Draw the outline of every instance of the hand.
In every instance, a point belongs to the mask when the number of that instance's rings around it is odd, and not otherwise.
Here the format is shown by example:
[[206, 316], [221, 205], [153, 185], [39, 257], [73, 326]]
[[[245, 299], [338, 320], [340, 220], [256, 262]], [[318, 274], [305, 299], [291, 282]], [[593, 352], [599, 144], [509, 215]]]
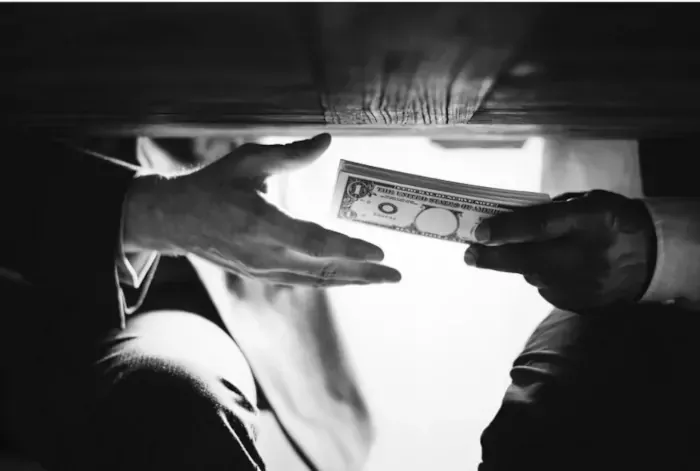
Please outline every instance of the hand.
[[330, 135], [322, 134], [312, 139], [285, 145], [271, 145], [245, 144], [216, 162], [187, 175], [171, 179], [153, 176], [137, 178], [127, 196], [125, 240], [129, 247], [178, 255], [190, 253], [215, 263], [239, 275], [263, 279], [278, 284], [328, 286], [396, 282], [400, 280], [400, 273], [394, 269], [377, 263], [383, 259], [383, 251], [370, 243], [328, 230], [317, 224], [294, 219], [266, 200], [260, 189], [269, 175], [307, 164], [319, 157], [330, 145]]
[[524, 274], [527, 282], [538, 288], [542, 297], [555, 306], [567, 310], [589, 310], [621, 303], [634, 303], [644, 295], [654, 271], [656, 256], [656, 239], [654, 225], [643, 202], [605, 191], [598, 190], [585, 193], [566, 194], [556, 198], [551, 203], [518, 209], [510, 213], [499, 214], [483, 221], [477, 228], [476, 237], [480, 243], [471, 245], [465, 254], [465, 261], [468, 265], [505, 272]]

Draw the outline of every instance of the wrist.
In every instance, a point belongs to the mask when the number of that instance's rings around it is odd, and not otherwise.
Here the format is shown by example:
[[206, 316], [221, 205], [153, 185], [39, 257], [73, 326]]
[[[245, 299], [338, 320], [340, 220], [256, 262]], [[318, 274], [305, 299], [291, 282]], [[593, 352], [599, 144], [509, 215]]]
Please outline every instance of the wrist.
[[168, 203], [171, 203], [170, 188], [174, 182], [156, 175], [148, 175], [135, 178], [132, 182], [125, 196], [124, 209], [123, 246], [124, 252], [155, 251], [163, 253], [179, 253], [168, 234], [173, 233], [169, 229], [171, 218], [167, 209]]

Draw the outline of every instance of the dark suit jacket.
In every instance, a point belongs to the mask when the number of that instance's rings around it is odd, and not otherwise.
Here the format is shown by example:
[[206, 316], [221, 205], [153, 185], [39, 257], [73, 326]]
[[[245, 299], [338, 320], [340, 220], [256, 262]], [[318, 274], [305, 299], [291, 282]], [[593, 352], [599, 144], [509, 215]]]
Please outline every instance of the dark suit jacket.
[[123, 327], [124, 319], [115, 263], [120, 241], [121, 212], [126, 191], [134, 175], [135, 167], [110, 162], [86, 155], [67, 146], [21, 132], [7, 132], [0, 135], [3, 156], [0, 171], [0, 196], [2, 203], [2, 220], [0, 232], [0, 266], [16, 271], [28, 281], [69, 304], [76, 310], [90, 309], [97, 312], [91, 318], [93, 324], [84, 326], [86, 337], [113, 327]]

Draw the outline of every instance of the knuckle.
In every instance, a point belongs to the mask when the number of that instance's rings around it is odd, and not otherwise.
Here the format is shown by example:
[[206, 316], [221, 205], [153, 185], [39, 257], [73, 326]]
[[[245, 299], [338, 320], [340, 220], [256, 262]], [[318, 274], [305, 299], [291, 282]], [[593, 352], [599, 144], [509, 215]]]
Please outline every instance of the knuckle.
[[475, 258], [475, 263], [478, 268], [492, 268], [494, 265], [496, 259], [497, 259], [502, 247], [478, 246], [474, 244], [470, 247], [470, 251]]
[[307, 254], [313, 257], [319, 258], [323, 256], [323, 245], [319, 239], [311, 236], [306, 236], [304, 239], [304, 246], [305, 244]]
[[325, 279], [316, 279], [312, 285], [315, 288], [324, 288], [328, 286], [329, 285], [329, 281]]
[[323, 266], [318, 274], [321, 279], [326, 281], [331, 280], [336, 278], [337, 272], [337, 268], [336, 264], [331, 262], [324, 265]]

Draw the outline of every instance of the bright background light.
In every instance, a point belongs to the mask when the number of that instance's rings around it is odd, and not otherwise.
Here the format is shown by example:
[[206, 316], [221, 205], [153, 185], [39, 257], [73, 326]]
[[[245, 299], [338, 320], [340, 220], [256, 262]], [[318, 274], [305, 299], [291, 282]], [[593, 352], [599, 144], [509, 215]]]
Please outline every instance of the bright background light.
[[[532, 138], [523, 149], [493, 149], [447, 150], [432, 144], [427, 138], [334, 138], [330, 150], [314, 164], [299, 171], [276, 178], [270, 182], [270, 196], [296, 217], [314, 221], [332, 229], [365, 239], [383, 248], [386, 263], [402, 271], [403, 281], [396, 285], [331, 289], [330, 294], [338, 327], [347, 347], [377, 428], [377, 439], [365, 471], [475, 470], [480, 458], [480, 434], [496, 413], [508, 383], [510, 365], [537, 323], [548, 313], [550, 306], [518, 276], [478, 270], [466, 266], [462, 260], [466, 246], [333, 219], [330, 204], [340, 159], [453, 181], [518, 190], [539, 191], [542, 165], [542, 140]], [[271, 137], [263, 140], [265, 144], [290, 142], [296, 139]]]

